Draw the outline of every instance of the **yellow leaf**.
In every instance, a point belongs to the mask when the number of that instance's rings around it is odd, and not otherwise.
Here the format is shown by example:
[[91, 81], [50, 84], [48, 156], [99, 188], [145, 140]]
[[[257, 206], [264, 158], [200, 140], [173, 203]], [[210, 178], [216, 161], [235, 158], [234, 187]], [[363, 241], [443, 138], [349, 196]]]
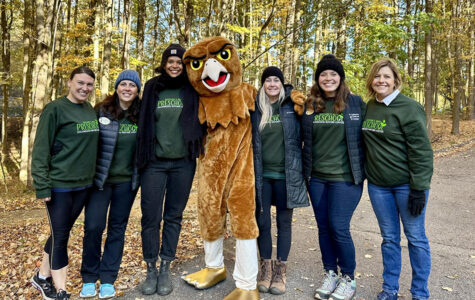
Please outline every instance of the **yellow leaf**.
[[448, 287], [442, 287], [442, 289], [447, 291], [451, 292], [454, 290], [452, 288]]

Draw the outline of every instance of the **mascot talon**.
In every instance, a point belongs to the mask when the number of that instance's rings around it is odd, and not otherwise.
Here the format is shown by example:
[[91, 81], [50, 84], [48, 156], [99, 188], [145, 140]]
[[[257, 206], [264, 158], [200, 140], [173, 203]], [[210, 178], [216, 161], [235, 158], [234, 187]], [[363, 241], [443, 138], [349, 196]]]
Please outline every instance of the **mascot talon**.
[[291, 91], [291, 99], [294, 104], [294, 107], [295, 113], [296, 111], [299, 116], [303, 115], [303, 114], [305, 110], [305, 102], [306, 98], [303, 93], [295, 89]]
[[189, 284], [193, 286], [198, 289], [206, 289], [211, 287], [226, 279], [226, 268], [225, 267], [221, 268], [204, 268], [197, 272], [181, 277], [184, 280]]
[[236, 288], [229, 294], [223, 299], [226, 300], [258, 300], [261, 298], [257, 289], [251, 290], [246, 290], [238, 288]]

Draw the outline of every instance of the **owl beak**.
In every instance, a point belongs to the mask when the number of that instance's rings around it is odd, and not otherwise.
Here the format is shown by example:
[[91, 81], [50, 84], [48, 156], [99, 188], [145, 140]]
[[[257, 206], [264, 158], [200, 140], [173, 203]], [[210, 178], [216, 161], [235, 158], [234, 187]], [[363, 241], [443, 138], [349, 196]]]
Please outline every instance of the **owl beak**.
[[201, 77], [203, 83], [206, 88], [215, 93], [218, 93], [224, 90], [230, 79], [230, 75], [227, 70], [220, 62], [213, 58], [211, 58], [206, 61]]

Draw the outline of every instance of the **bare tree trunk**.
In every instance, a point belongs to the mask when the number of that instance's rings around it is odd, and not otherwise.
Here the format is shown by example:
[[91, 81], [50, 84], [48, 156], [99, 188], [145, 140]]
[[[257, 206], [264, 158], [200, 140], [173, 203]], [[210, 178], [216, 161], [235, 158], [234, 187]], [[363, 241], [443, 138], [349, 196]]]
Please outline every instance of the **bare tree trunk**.
[[124, 28], [123, 41], [122, 50], [121, 65], [122, 69], [129, 69], [129, 47], [131, 26], [130, 7], [130, 0], [123, 0], [124, 2], [124, 24], [125, 24]]
[[[141, 63], [144, 58], [144, 50], [145, 30], [146, 7], [146, 0], [138, 0], [137, 3], [138, 8], [137, 11], [137, 35], [136, 40], [137, 46], [136, 44], [137, 50], [137, 60]], [[137, 64], [137, 70], [138, 74], [141, 81], [143, 80], [143, 67], [141, 64]]]
[[291, 84], [295, 87], [297, 87], [297, 70], [300, 64], [299, 63], [299, 54], [300, 56], [299, 48], [296, 46], [300, 43], [298, 43], [298, 35], [300, 23], [299, 20], [301, 16], [301, 7], [302, 1], [300, 0], [296, 0], [294, 13], [293, 16], [294, 18], [292, 32], [293, 30], [292, 37], [292, 46], [293, 44], [292, 51], [292, 67], [290, 79]]
[[[452, 114], [452, 125], [451, 134], [459, 134], [460, 112], [460, 108], [462, 97], [464, 96], [462, 74], [462, 60], [461, 55], [462, 51], [461, 38], [457, 38], [453, 41], [455, 48], [454, 54], [455, 64], [455, 69], [454, 80], [456, 88], [456, 93], [453, 101]], [[453, 4], [453, 18], [452, 22], [453, 26], [453, 32], [457, 34], [460, 26], [459, 19], [461, 15], [461, 0], [455, 0]]]
[[[431, 26], [425, 34], [425, 68], [424, 66], [425, 74], [425, 84], [424, 88], [425, 92], [425, 104], [426, 120], [426, 124], [427, 132], [430, 139], [432, 135], [432, 109], [433, 101], [432, 97], [433, 95], [431, 83], [432, 83], [432, 65], [431, 67], [432, 59], [432, 28]], [[432, 11], [432, 5], [431, 0], [426, 0], [426, 13], [431, 15]]]
[[24, 0], [24, 6], [23, 17], [24, 21], [23, 32], [23, 49], [24, 53], [23, 58], [23, 81], [22, 85], [23, 95], [23, 126], [21, 144], [21, 153], [19, 177], [20, 181], [26, 185], [28, 185], [29, 161], [28, 157], [29, 153], [29, 138], [31, 119], [31, 115], [29, 107], [30, 105], [30, 99], [32, 79], [32, 64], [35, 47], [32, 45], [32, 41], [29, 36], [33, 34], [34, 27], [33, 0]]
[[112, 36], [113, 8], [113, 4], [112, 0], [108, 0], [104, 2], [105, 6], [105, 10], [106, 28], [103, 41], [104, 43], [103, 50], [101, 77], [101, 99], [104, 99], [107, 95], [109, 91], [110, 71], [110, 66], [112, 43]]
[[291, 44], [293, 40], [294, 36], [293, 32], [294, 24], [294, 15], [295, 11], [291, 8], [294, 8], [297, 0], [292, 0], [288, 8], [287, 9], [285, 27], [284, 35], [285, 35], [284, 49], [283, 58], [284, 60], [282, 65], [283, 65], [282, 71], [284, 75], [284, 78], [287, 78], [287, 80], [292, 77], [292, 48], [293, 48]]
[[[2, 115], [2, 120], [1, 127], [2, 125], [1, 138], [2, 145], [1, 154], [1, 161], [3, 165], [9, 153], [7, 130], [8, 112], [11, 83], [10, 42], [10, 32], [13, 19], [12, 5], [5, 0], [0, 0], [0, 6], [2, 6], [0, 17], [0, 21], [2, 32], [1, 48], [2, 64], [2, 71], [1, 75], [3, 96]], [[10, 16], [6, 15], [10, 12]]]
[[[180, 12], [180, 5], [178, 0], [172, 0], [173, 19], [175, 24], [175, 26], [178, 32], [178, 39], [180, 44], [185, 48], [189, 47], [190, 40], [191, 36], [191, 29], [193, 17], [194, 12], [193, 9], [194, 0], [184, 0], [182, 4], [184, 8], [184, 13], [182, 18]], [[179, 20], [184, 20], [184, 28], [182, 29], [181, 21]]]
[[[157, 65], [156, 60], [158, 48], [157, 50], [157, 43], [159, 34], [158, 29], [158, 23], [159, 19], [157, 16], [155, 19], [154, 17], [153, 35], [152, 50], [153, 48], [152, 67], [154, 67], [154, 69]], [[160, 5], [161, 1], [160, 0], [156, 0], [155, 5], [156, 11], [156, 15], [159, 16], [160, 10]]]
[[[99, 48], [100, 42], [100, 35], [102, 27], [102, 10], [103, 4], [101, 0], [96, 0], [94, 8], [94, 33], [92, 38], [93, 42], [93, 55], [94, 59], [93, 64], [93, 69], [95, 72], [99, 72], [99, 59], [100, 52]], [[96, 89], [95, 88], [89, 100], [93, 106], [96, 101]], [[96, 86], [96, 82], [94, 85]]]
[[[470, 66], [468, 70], [469, 72], [468, 80], [469, 80], [468, 90], [470, 107], [469, 108], [470, 113], [469, 115], [469, 119], [474, 121], [475, 117], [475, 61], [473, 55], [470, 59]], [[473, 53], [475, 52], [475, 27], [473, 22], [472, 20], [471, 26], [472, 30], [471, 31], [470, 52]]]

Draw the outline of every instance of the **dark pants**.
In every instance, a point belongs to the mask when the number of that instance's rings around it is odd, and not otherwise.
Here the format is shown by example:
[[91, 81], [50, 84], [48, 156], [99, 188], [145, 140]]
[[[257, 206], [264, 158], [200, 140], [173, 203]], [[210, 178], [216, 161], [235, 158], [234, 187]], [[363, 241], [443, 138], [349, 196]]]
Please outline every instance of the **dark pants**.
[[67, 246], [71, 229], [81, 212], [85, 202], [88, 197], [91, 189], [89, 188], [77, 191], [63, 192], [51, 192], [51, 200], [46, 202], [46, 206], [50, 225], [51, 233], [45, 245], [44, 250], [49, 256], [50, 268], [53, 270], [58, 270], [68, 265], [68, 259]]
[[[123, 253], [125, 233], [131, 209], [135, 198], [136, 192], [131, 190], [131, 182], [123, 182], [121, 183], [106, 183], [101, 191], [94, 187], [91, 196], [85, 205], [85, 220], [83, 246], [83, 253], [81, 271], [82, 278], [84, 283], [92, 283], [100, 279], [101, 283], [108, 283], [113, 284], [117, 277]], [[107, 214], [109, 208], [109, 214], [107, 224], [107, 236], [101, 260], [101, 245], [103, 232], [106, 226]]]
[[285, 180], [279, 180], [264, 178], [263, 180], [262, 197], [262, 213], [258, 213], [257, 218], [259, 230], [258, 243], [259, 251], [261, 259], [271, 259], [272, 253], [271, 220], [271, 205], [276, 205], [277, 237], [277, 259], [283, 261], [287, 261], [291, 245], [291, 239], [292, 229], [291, 231], [293, 209], [287, 209], [287, 205], [286, 184]]
[[[160, 246], [160, 224], [163, 218], [162, 244], [160, 251], [160, 258], [168, 260], [174, 260], [180, 232], [183, 213], [187, 203], [196, 167], [196, 162], [187, 158], [179, 159], [163, 159], [157, 158], [149, 163], [141, 175], [141, 202], [142, 218], [141, 222], [142, 228], [142, 243], [143, 255], [146, 262], [155, 262], [158, 258], [158, 250]], [[167, 197], [164, 202], [165, 192]]]
[[362, 195], [363, 184], [356, 185], [351, 182], [333, 181], [324, 180], [312, 177], [309, 186], [309, 193], [318, 227], [319, 243], [322, 256], [323, 265], [326, 270], [332, 270], [336, 272], [339, 266], [342, 274], [354, 278], [354, 271], [356, 266], [355, 255], [355, 250], [350, 231], [350, 221]]

